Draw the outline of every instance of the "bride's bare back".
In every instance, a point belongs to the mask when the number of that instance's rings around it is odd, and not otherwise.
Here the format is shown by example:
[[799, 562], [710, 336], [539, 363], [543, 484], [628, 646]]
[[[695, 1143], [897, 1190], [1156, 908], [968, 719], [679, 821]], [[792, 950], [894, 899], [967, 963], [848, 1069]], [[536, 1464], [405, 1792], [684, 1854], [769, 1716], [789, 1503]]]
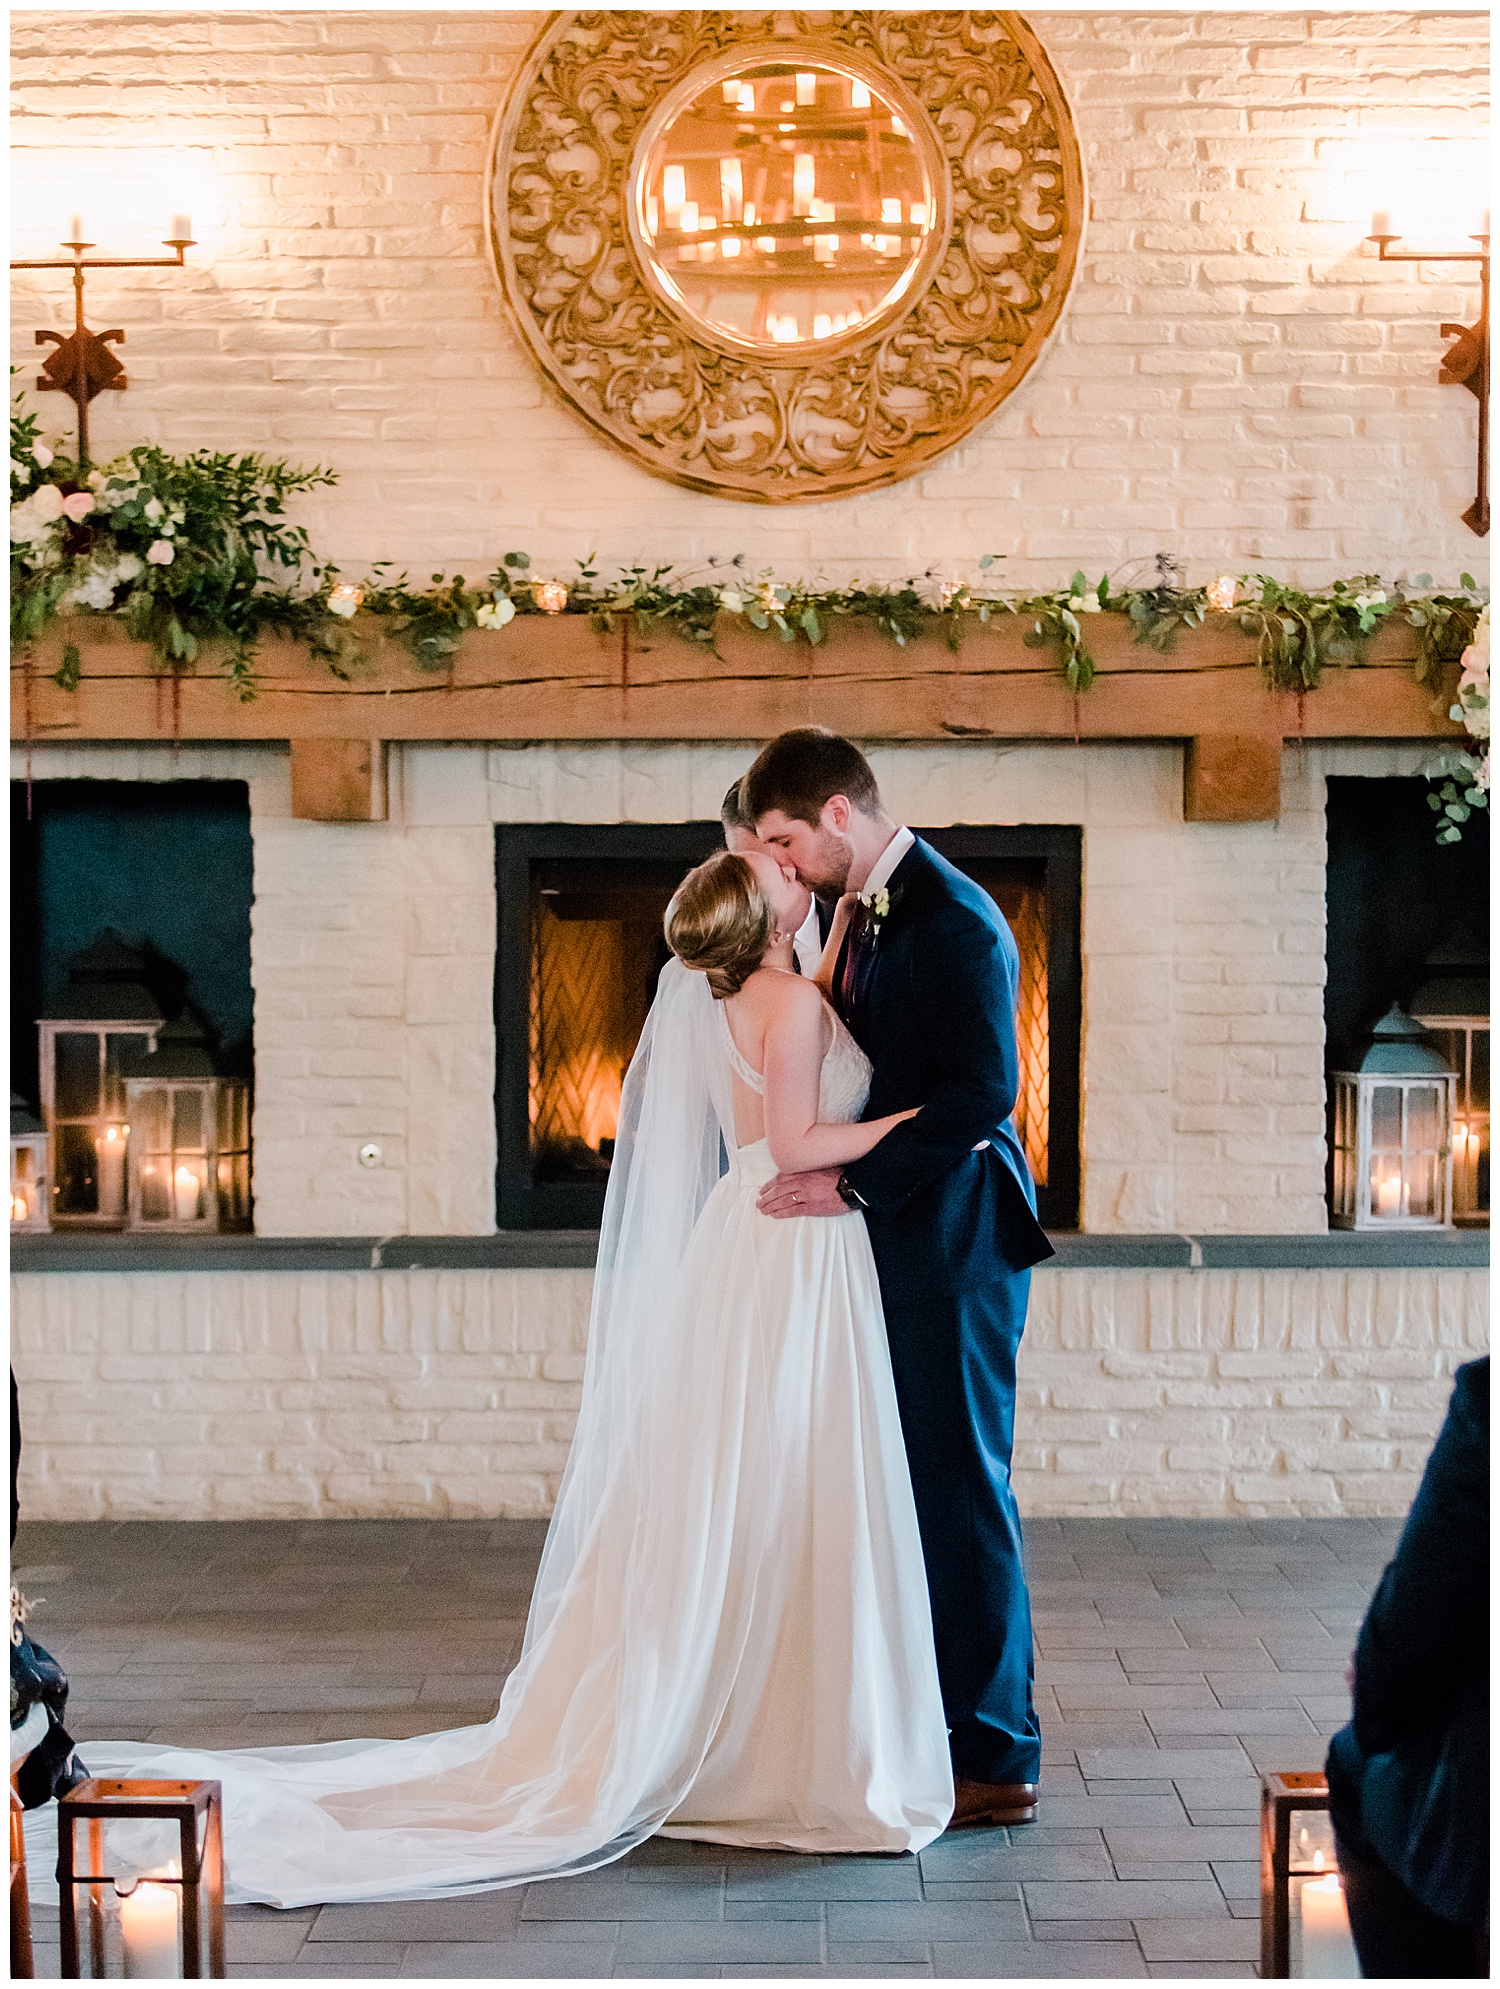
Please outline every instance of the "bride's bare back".
[[871, 1150], [895, 1124], [916, 1114], [910, 1111], [856, 1124], [826, 1124], [819, 1121], [820, 1083], [824, 1059], [833, 1041], [835, 1019], [817, 983], [780, 968], [761, 967], [725, 1005], [731, 1037], [742, 1058], [765, 1078], [763, 1095], [734, 1074], [735, 1137], [742, 1147], [765, 1139], [778, 1170], [788, 1173], [847, 1164]]

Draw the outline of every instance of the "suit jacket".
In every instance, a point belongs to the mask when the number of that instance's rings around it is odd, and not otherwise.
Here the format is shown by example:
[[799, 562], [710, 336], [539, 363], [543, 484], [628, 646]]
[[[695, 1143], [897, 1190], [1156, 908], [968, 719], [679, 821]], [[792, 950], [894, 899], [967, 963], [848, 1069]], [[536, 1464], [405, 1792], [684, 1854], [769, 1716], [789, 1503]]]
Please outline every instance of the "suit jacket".
[[1362, 1625], [1356, 1649], [1352, 1721], [1331, 1742], [1327, 1767], [1333, 1816], [1341, 1834], [1363, 1842], [1437, 1917], [1475, 1929], [1486, 1926], [1488, 1911], [1488, 1514], [1489, 1362], [1487, 1357], [1459, 1367], [1448, 1411], [1392, 1562], [1385, 1570]]
[[886, 885], [891, 900], [847, 1022], [875, 1067], [866, 1119], [918, 1106], [921, 1110], [845, 1171], [850, 1183], [866, 1203], [886, 1300], [930, 1290], [952, 1293], [1027, 1268], [1055, 1254], [1036, 1219], [1034, 1185], [1012, 1118], [1020, 1081], [1014, 1028], [1020, 957], [1004, 917], [986, 892], [918, 838]]

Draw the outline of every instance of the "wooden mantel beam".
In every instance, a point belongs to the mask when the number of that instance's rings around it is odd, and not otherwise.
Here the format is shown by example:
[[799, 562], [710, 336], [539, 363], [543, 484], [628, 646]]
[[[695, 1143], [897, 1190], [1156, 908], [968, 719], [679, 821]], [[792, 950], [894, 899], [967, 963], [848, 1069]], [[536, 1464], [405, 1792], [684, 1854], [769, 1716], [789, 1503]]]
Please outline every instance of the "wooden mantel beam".
[[[372, 627], [365, 662], [345, 684], [302, 644], [268, 637], [259, 647], [259, 695], [243, 705], [208, 659], [174, 688], [154, 668], [150, 652], [107, 617], [79, 617], [57, 624], [12, 665], [13, 736], [84, 741], [157, 739], [510, 741], [614, 739], [761, 740], [789, 726], [820, 722], [864, 740], [1239, 738], [1432, 738], [1453, 736], [1448, 702], [1414, 680], [1415, 633], [1402, 625], [1383, 628], [1359, 663], [1328, 669], [1321, 688], [1303, 697], [1268, 693], [1249, 639], [1232, 626], [1184, 631], [1169, 656], [1133, 643], [1125, 618], [1102, 614], [1088, 628], [1099, 670], [1092, 689], [1075, 697], [1062, 682], [1053, 652], [1024, 646], [1022, 623], [1010, 618], [971, 630], [956, 655], [935, 635], [899, 646], [870, 624], [835, 624], [823, 646], [783, 642], [728, 615], [719, 618], [718, 655], [667, 630], [601, 635], [582, 616], [520, 617], [504, 630], [466, 635], [449, 671], [424, 672], [404, 649]], [[82, 675], [76, 691], [63, 691], [52, 680], [68, 642], [80, 652]]]

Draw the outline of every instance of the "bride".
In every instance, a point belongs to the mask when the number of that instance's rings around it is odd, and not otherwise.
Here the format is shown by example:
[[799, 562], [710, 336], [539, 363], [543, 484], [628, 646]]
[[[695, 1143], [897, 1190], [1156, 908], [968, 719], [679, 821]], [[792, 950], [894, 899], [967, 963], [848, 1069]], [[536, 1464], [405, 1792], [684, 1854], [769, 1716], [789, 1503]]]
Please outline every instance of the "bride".
[[[580, 1418], [537, 1577], [521, 1657], [490, 1724], [417, 1737], [222, 1752], [94, 1743], [86, 1754], [96, 1776], [216, 1777], [224, 1785], [227, 1897], [283, 1905], [460, 1895], [601, 1866], [658, 1832], [726, 1844], [847, 1853], [916, 1851], [944, 1830], [954, 1793], [922, 1556], [864, 1216], [775, 1221], [757, 1214], [756, 1191], [775, 1174], [851, 1162], [881, 1140], [898, 1118], [860, 1123], [871, 1067], [824, 998], [843, 924], [833, 933], [816, 980], [792, 972], [792, 944], [809, 896], [770, 852], [721, 852], [688, 875], [666, 913], [669, 961], [627, 1078], [603, 1221]], [[149, 1851], [125, 1841], [117, 1825], [117, 1868]]]

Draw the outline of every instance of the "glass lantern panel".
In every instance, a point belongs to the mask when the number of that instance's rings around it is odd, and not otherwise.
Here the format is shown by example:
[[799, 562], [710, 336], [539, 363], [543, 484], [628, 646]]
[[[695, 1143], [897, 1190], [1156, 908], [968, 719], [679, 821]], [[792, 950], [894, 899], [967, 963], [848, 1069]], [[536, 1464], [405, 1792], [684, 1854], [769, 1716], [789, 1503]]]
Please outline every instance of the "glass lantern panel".
[[96, 1117], [100, 1110], [100, 1055], [98, 1034], [59, 1032], [54, 1039], [54, 1110], [59, 1119]]
[[160, 1222], [170, 1220], [172, 1215], [172, 1203], [170, 1191], [170, 1154], [157, 1153], [154, 1157], [142, 1159], [140, 1166], [140, 1191], [141, 1219], [145, 1222]]
[[1487, 1112], [1489, 1108], [1490, 1070], [1490, 1033], [1487, 1027], [1472, 1032], [1468, 1105], [1473, 1109]]
[[144, 1033], [120, 1033], [107, 1035], [105, 1041], [104, 1110], [116, 1116], [125, 1116], [125, 1080], [137, 1072], [143, 1058], [148, 1054], [150, 1038]]
[[58, 1215], [93, 1215], [99, 1213], [97, 1163], [92, 1124], [65, 1124], [58, 1125], [56, 1135], [55, 1188], [54, 1207]]
[[13, 1145], [11, 1151], [11, 1177], [13, 1185], [31, 1182], [38, 1177], [38, 1157], [35, 1149], [27, 1145]]
[[1402, 1144], [1402, 1086], [1398, 1083], [1376, 1083], [1370, 1089], [1371, 1149], [1399, 1150]]
[[1408, 1156], [1406, 1167], [1407, 1194], [1406, 1199], [1406, 1213], [1413, 1217], [1438, 1217], [1441, 1213], [1440, 1161], [1436, 1154], [1422, 1153]]
[[1289, 1870], [1293, 1873], [1313, 1873], [1338, 1869], [1331, 1812], [1326, 1808], [1292, 1810], [1289, 1820]]
[[130, 1101], [132, 1137], [141, 1155], [164, 1156], [170, 1152], [170, 1092], [165, 1088], [154, 1087], [137, 1093]]
[[173, 1098], [173, 1125], [172, 1144], [180, 1152], [186, 1149], [201, 1153], [206, 1146], [204, 1118], [205, 1097], [202, 1091], [195, 1087], [182, 1087], [175, 1090]]
[[1440, 1143], [1444, 1100], [1444, 1093], [1437, 1086], [1412, 1085], [1407, 1088], [1405, 1145], [1408, 1153], [1436, 1151]]

